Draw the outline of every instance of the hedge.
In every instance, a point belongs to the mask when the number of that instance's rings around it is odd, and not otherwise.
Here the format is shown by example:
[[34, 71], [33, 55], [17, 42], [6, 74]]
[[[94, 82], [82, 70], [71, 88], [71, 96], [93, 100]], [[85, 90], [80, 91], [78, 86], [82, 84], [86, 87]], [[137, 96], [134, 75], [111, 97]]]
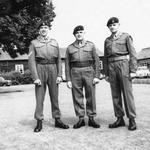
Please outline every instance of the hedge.
[[1, 76], [5, 78], [3, 79], [10, 80], [12, 81], [12, 85], [25, 84], [29, 84], [33, 83], [33, 80], [31, 75], [30, 70], [27, 70], [23, 73], [25, 74], [20, 74], [22, 73], [14, 71], [8, 72], [3, 72], [2, 71]]
[[[4, 76], [4, 79], [9, 80], [13, 81], [12, 82], [12, 85], [27, 84], [32, 84], [33, 82], [33, 81], [30, 70], [25, 70], [24, 74], [22, 74], [19, 72], [14, 71], [8, 72], [2, 72], [0, 73], [3, 78]], [[136, 78], [132, 80], [132, 83], [137, 84], [150, 84], [150, 78]]]

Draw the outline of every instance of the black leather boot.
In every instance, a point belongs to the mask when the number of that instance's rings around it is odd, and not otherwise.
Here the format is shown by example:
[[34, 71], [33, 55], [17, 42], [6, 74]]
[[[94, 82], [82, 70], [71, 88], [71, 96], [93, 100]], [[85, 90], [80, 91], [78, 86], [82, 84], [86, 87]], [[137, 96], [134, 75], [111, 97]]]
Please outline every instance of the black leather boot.
[[93, 117], [89, 117], [89, 120], [88, 125], [94, 128], [100, 128], [100, 125], [96, 123]]
[[136, 128], [136, 123], [134, 119], [134, 118], [130, 119], [129, 120], [129, 125], [128, 129], [134, 131], [132, 130], [136, 130], [137, 126]]
[[109, 128], [115, 128], [125, 126], [125, 122], [123, 118], [124, 117], [118, 117], [116, 121], [112, 124], [109, 124]]
[[42, 129], [42, 120], [37, 120], [37, 124], [34, 130], [34, 132], [40, 132]]
[[64, 129], [68, 129], [69, 127], [69, 126], [63, 123], [60, 119], [61, 118], [55, 118], [55, 127]]
[[79, 121], [72, 127], [75, 129], [77, 129], [83, 126], [85, 126], [85, 123], [84, 118], [79, 118]]

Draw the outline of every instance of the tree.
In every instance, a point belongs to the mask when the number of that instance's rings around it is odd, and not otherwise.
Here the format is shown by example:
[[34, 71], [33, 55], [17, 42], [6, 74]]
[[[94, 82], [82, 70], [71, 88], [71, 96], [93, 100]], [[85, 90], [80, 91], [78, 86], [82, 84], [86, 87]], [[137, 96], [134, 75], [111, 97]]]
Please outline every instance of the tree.
[[49, 0], [1, 0], [0, 3], [0, 45], [2, 46], [3, 50], [3, 51], [7, 51], [12, 58], [13, 58], [17, 57], [17, 53], [22, 54], [28, 53], [28, 48], [31, 40], [35, 38], [37, 35], [36, 30], [36, 26], [39, 21], [43, 19], [44, 16], [47, 16], [48, 22], [49, 22], [51, 27], [51, 21], [52, 23], [54, 17], [56, 16], [54, 12], [54, 7], [51, 1]]

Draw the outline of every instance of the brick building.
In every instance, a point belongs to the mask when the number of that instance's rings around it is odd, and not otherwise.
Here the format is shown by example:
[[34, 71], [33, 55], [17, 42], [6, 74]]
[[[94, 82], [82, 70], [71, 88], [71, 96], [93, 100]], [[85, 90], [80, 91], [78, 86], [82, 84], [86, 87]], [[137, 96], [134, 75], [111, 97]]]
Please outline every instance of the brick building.
[[15, 58], [11, 58], [7, 52], [3, 52], [1, 48], [0, 50], [0, 72], [7, 72], [17, 70], [15, 71], [20, 71], [21, 73], [25, 72], [23, 71], [28, 69], [28, 56], [26, 55], [17, 55], [19, 56]]

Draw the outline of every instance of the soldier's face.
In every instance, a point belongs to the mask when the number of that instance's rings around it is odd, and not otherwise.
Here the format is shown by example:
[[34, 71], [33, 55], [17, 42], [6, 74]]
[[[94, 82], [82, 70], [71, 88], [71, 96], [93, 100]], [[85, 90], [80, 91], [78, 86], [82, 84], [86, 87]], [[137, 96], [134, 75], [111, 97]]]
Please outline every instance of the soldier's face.
[[119, 29], [120, 24], [118, 23], [114, 23], [112, 25], [111, 23], [108, 27], [109, 29], [112, 33], [116, 33]]
[[49, 27], [45, 25], [46, 26], [41, 26], [39, 29], [39, 34], [45, 37], [46, 36], [47, 36], [49, 31]]
[[84, 34], [86, 33], [82, 30], [78, 31], [77, 31], [75, 35], [74, 35], [77, 41], [78, 40], [83, 40], [84, 38]]

